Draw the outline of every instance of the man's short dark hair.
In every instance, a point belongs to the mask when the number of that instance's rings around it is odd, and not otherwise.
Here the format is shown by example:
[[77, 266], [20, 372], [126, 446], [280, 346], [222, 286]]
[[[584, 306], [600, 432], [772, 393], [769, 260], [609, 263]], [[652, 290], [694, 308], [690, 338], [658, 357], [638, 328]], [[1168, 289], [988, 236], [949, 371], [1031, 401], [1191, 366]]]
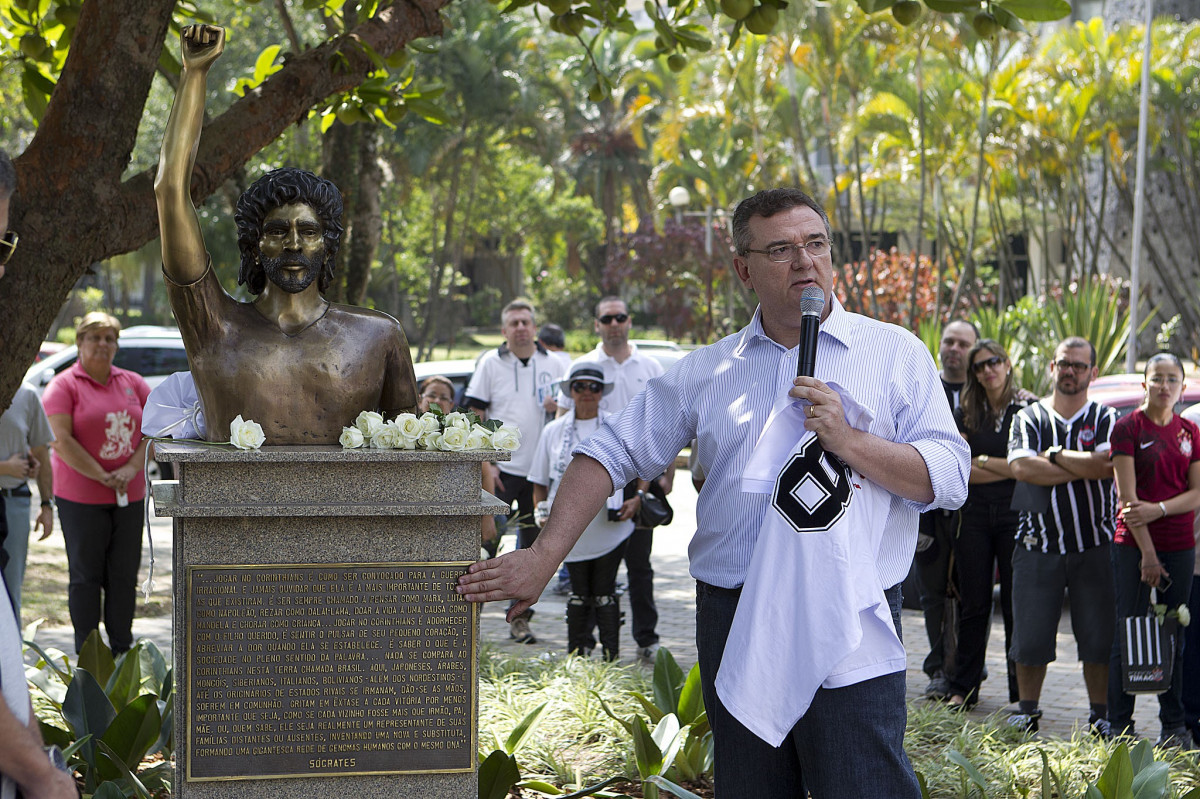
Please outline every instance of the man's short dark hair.
[[741, 201], [735, 209], [732, 224], [732, 238], [735, 250], [740, 255], [744, 255], [752, 245], [748, 224], [751, 218], [757, 216], [769, 218], [779, 212], [800, 206], [808, 207], [816, 212], [824, 223], [827, 237], [832, 240], [831, 228], [828, 216], [823, 207], [807, 194], [796, 188], [775, 188], [761, 191], [754, 195]]
[[245, 284], [253, 294], [259, 294], [264, 289], [267, 278], [259, 260], [259, 243], [262, 237], [263, 221], [269, 212], [280, 207], [293, 204], [305, 204], [313, 208], [323, 227], [324, 261], [318, 283], [318, 290], [324, 294], [332, 282], [334, 262], [344, 228], [341, 223], [343, 204], [340, 192], [333, 183], [308, 171], [292, 167], [285, 167], [270, 172], [258, 179], [239, 198], [235, 214], [241, 260], [238, 283]]
[[6, 152], [0, 150], [0, 197], [9, 197], [15, 192], [16, 186], [16, 175], [14, 166], [10, 158]]
[[1061, 348], [1075, 348], [1088, 347], [1090, 354], [1090, 366], [1095, 366], [1097, 358], [1095, 347], [1091, 342], [1084, 338], [1077, 336], [1072, 336], [1061, 341], [1056, 349]]
[[957, 324], [967, 325], [972, 331], [977, 342], [981, 339], [979, 328], [972, 322], [966, 319], [955, 319], [946, 323], [943, 329], [943, 334], [946, 329], [952, 325]]
[[565, 333], [562, 327], [553, 323], [547, 323], [540, 328], [537, 335], [537, 339], [545, 345], [561, 348], [565, 348]]
[[620, 303], [628, 309], [628, 304], [622, 297], [615, 295], [608, 295], [601, 298], [597, 303], [595, 307], [595, 317], [599, 319], [600, 313], [600, 307], [607, 303]]

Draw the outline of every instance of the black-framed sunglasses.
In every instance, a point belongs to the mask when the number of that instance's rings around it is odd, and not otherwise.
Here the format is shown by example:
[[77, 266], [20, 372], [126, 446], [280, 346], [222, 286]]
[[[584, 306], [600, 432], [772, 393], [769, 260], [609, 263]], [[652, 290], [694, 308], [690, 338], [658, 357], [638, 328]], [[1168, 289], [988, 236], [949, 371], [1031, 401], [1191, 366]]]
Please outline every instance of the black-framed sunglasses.
[[1078, 372], [1088, 370], [1092, 368], [1092, 364], [1086, 362], [1072, 361], [1063, 359], [1055, 362], [1056, 368], [1060, 371], [1071, 371]]
[[614, 321], [619, 324], [622, 324], [629, 320], [629, 315], [624, 313], [620, 313], [618, 314], [608, 314], [598, 317], [598, 321], [602, 324], [607, 325], [613, 323]]
[[981, 374], [986, 368], [999, 366], [1005, 362], [1003, 358], [999, 356], [994, 356], [985, 360], [976, 362], [972, 364], [972, 368], [975, 374]]
[[0, 241], [0, 267], [8, 263], [16, 249], [19, 241], [19, 235], [14, 231], [8, 231]]
[[577, 381], [571, 383], [570, 387], [573, 392], [580, 392], [601, 393], [604, 387], [602, 383], [595, 381]]

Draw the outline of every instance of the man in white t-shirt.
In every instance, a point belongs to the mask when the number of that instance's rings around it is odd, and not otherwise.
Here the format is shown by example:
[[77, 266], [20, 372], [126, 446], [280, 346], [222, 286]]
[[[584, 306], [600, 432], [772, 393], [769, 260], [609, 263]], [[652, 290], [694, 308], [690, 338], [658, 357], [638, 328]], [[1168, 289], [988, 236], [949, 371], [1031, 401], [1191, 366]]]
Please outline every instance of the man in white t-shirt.
[[[536, 324], [533, 306], [525, 299], [516, 299], [504, 307], [501, 316], [504, 344], [481, 357], [465, 392], [464, 405], [519, 428], [522, 443], [509, 461], [489, 466], [493, 471], [497, 498], [510, 503], [517, 502], [518, 548], [528, 547], [537, 538], [538, 530], [533, 521], [534, 506], [532, 485], [527, 478], [537, 442], [546, 420], [547, 410], [554, 407], [554, 384], [562, 375], [560, 362], [536, 341]], [[532, 613], [525, 613], [511, 622], [510, 636], [519, 643], [536, 643], [527, 623]]]
[[[595, 311], [594, 330], [601, 338], [595, 349], [575, 360], [574, 364], [591, 363], [599, 365], [614, 384], [614, 390], [600, 400], [600, 410], [606, 414], [618, 414], [652, 379], [663, 375], [663, 369], [657, 360], [641, 352], [629, 340], [633, 319], [626, 302], [618, 296], [606, 296], [598, 302]], [[648, 663], [654, 662], [659, 640], [656, 630], [658, 615], [653, 593], [654, 572], [651, 563], [653, 528], [638, 526], [630, 537], [625, 549], [624, 560], [627, 569], [632, 628], [638, 659]], [[623, 511], [625, 518], [634, 518], [640, 509], [640, 494], [634, 494], [632, 485], [625, 493], [630, 499]], [[664, 494], [671, 492], [674, 473], [674, 466], [655, 479]], [[571, 399], [560, 390], [557, 404], [568, 410], [574, 407]], [[639, 491], [648, 490], [649, 482], [639, 479], [635, 488]]]

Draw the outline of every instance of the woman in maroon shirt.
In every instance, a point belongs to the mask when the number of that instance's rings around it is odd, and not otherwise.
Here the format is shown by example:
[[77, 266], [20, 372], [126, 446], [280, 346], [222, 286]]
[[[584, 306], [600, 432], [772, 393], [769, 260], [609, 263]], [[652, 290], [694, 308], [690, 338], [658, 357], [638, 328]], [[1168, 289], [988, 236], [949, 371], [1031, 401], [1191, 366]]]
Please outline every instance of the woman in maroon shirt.
[[[1145, 374], [1146, 399], [1140, 407], [1117, 422], [1110, 437], [1119, 507], [1112, 557], [1118, 618], [1147, 613], [1151, 587], [1158, 590], [1158, 601], [1173, 609], [1187, 604], [1194, 562], [1193, 512], [1200, 502], [1200, 428], [1173, 412], [1183, 389], [1184, 369], [1178, 357], [1162, 352], [1148, 359]], [[1182, 649], [1177, 644], [1171, 689], [1159, 695], [1161, 730], [1158, 745], [1182, 745], [1190, 742], [1182, 705]], [[1109, 672], [1108, 717], [1113, 734], [1133, 734], [1134, 696], [1123, 692], [1119, 637], [1114, 642]]]

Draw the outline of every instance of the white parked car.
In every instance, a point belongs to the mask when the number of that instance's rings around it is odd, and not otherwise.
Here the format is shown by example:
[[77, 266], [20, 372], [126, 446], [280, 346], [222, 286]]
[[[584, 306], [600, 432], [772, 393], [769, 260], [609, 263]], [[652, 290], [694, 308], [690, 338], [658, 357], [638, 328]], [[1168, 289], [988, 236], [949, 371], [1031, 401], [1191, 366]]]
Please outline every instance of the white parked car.
[[[154, 326], [133, 326], [121, 331], [118, 350], [114, 360], [114, 365], [140, 374], [152, 389], [176, 371], [186, 371], [190, 368], [179, 331], [174, 328]], [[27, 371], [24, 379], [34, 385], [40, 396], [52, 378], [69, 367], [76, 361], [78, 353], [75, 345], [71, 345], [34, 363]]]

